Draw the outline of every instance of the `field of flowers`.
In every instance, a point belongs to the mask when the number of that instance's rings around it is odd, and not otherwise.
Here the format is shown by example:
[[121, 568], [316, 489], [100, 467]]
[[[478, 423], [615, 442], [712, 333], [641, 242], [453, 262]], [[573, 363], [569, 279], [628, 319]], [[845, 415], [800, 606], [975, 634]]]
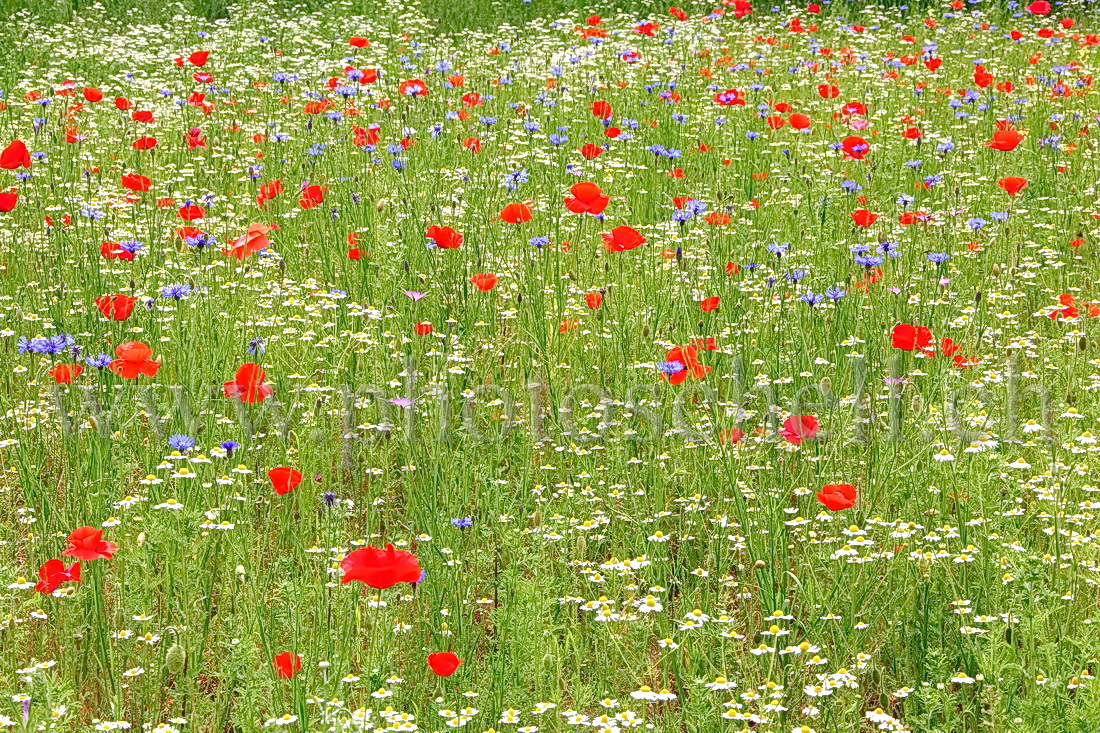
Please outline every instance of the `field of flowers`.
[[310, 10], [251, 0], [205, 16], [165, 2], [128, 13], [90, 5], [58, 25], [27, 11], [5, 15], [0, 86], [0, 729], [241, 733], [248, 731], [764, 731], [801, 733], [855, 731], [1094, 731], [1100, 722], [1100, 332], [1099, 6], [1089, 3], [940, 2], [885, 8], [857, 3], [647, 6], [625, 13], [515, 2], [517, 23], [456, 30], [420, 4], [339, 0]]

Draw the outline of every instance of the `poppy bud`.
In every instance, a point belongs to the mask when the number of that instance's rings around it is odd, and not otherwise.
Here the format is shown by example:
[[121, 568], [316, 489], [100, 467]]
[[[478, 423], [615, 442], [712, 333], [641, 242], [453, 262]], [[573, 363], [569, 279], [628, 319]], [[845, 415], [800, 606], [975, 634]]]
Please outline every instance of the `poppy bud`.
[[178, 642], [171, 646], [166, 654], [165, 663], [166, 667], [170, 673], [177, 675], [181, 674], [184, 670], [186, 666], [186, 652]]
[[139, 533], [135, 543], [137, 547], [142, 547], [145, 542], [146, 536], [145, 531]]
[[831, 380], [827, 377], [823, 377], [820, 381], [819, 385], [819, 389], [822, 395], [827, 395], [831, 393]]
[[754, 564], [753, 569], [762, 569], [766, 567], [767, 563], [763, 560], [757, 560]]

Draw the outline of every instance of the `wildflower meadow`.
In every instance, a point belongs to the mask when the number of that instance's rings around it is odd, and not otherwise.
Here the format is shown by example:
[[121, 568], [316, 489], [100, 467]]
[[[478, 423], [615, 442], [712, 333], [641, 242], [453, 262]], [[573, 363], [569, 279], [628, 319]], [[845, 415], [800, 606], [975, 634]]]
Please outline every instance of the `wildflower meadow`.
[[476, 733], [597, 733], [1095, 732], [1100, 719], [1100, 194], [1100, 4], [1085, 2], [725, 0], [672, 7], [643, 0], [584, 6], [565, 0], [305, 2], [262, 0], [40, 5], [0, 0], [0, 590], [0, 730], [199, 732], [472, 731]]

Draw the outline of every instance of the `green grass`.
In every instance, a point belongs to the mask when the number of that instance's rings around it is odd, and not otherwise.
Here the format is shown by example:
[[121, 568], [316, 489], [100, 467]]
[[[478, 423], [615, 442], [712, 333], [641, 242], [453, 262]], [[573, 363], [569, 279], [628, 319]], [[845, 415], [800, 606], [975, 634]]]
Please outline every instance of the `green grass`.
[[[638, 720], [643, 731], [870, 731], [881, 714], [908, 731], [1088, 731], [1100, 720], [1095, 687], [1100, 526], [1096, 520], [1098, 342], [1088, 304], [1098, 299], [1095, 97], [1095, 8], [1073, 3], [1044, 21], [993, 7], [980, 16], [944, 17], [944, 6], [909, 17], [878, 5], [813, 17], [796, 10], [698, 22], [713, 6], [688, 5], [684, 24], [656, 5], [599, 6], [609, 36], [597, 46], [577, 35], [590, 10], [536, 2], [485, 6], [379, 3], [95, 6], [10, 10], [1, 74], [0, 146], [19, 138], [38, 153], [25, 181], [0, 170], [0, 193], [18, 187], [17, 207], [0, 215], [0, 548], [0, 711], [17, 729], [102, 730], [126, 720], [132, 730], [253, 731], [296, 715], [285, 731], [354, 730], [355, 710], [370, 708], [366, 730], [422, 730], [573, 730], [570, 708], [605, 733]], [[417, 554], [425, 581], [378, 591], [339, 581], [348, 551], [390, 543]], [[99, 526], [120, 549], [50, 595], [26, 587], [78, 526]], [[130, 381], [83, 361], [133, 339], [151, 346], [158, 374]], [[244, 362], [261, 363], [274, 394], [253, 405], [226, 396], [224, 386]], [[711, 369], [674, 386], [657, 371], [674, 347], [709, 338], [697, 359]], [[562, 202], [579, 181], [594, 181], [611, 198], [603, 219], [568, 212]], [[255, 223], [277, 224], [266, 252], [238, 261], [219, 252]], [[212, 248], [187, 247], [177, 211], [184, 201], [203, 202]], [[890, 333], [899, 322], [929, 327], [936, 358], [894, 348]], [[348, 103], [326, 84], [351, 66], [385, 72]], [[813, 119], [809, 133], [770, 128], [755, 112], [785, 103]], [[962, 103], [978, 58], [1013, 90]], [[21, 353], [18, 340], [72, 334], [81, 355]], [[140, 298], [127, 321], [105, 320], [93, 299], [117, 293]], [[791, 415], [816, 415], [822, 432], [795, 446], [779, 432]], [[815, 494], [841, 482], [859, 491], [855, 506], [829, 513]], [[607, 252], [600, 236], [626, 224], [648, 240], [630, 251]], [[277, 465], [297, 468], [305, 480], [288, 495], [275, 495], [266, 472]], [[930, 42], [938, 44], [941, 69], [887, 63]], [[426, 248], [427, 226], [450, 226], [465, 235], [460, 249]], [[719, 219], [673, 220], [676, 196], [702, 200]], [[1011, 153], [985, 146], [1006, 119], [1028, 135]], [[452, 678], [434, 676], [425, 656], [450, 649], [465, 661]], [[627, 138], [609, 139], [589, 104], [607, 100]], [[172, 60], [209, 49], [209, 85]], [[142, 241], [134, 261], [103, 258], [102, 242]], [[845, 159], [836, 145], [856, 134], [871, 143], [866, 161]], [[530, 199], [534, 216], [524, 224], [499, 221], [504, 205]], [[282, 651], [301, 655], [302, 671], [280, 679], [271, 662]], [[746, 106], [716, 106], [711, 84], [744, 91]], [[356, 147], [353, 126], [380, 125], [377, 150]], [[1035, 34], [1065, 16], [1078, 21], [1056, 44]], [[129, 197], [119, 178], [132, 172], [150, 177], [152, 190]], [[321, 205], [303, 209], [298, 193], [306, 182], [328, 188]], [[323, 95], [345, 113], [339, 122], [303, 109]], [[138, 123], [111, 104], [120, 95], [157, 118]], [[84, 364], [73, 384], [57, 384], [49, 370], [68, 362]], [[402, 97], [396, 87], [408, 77], [425, 80], [428, 97]], [[1063, 293], [1073, 296], [1080, 317], [1052, 319]], [[261, 208], [259, 186], [278, 179], [286, 189]], [[855, 227], [850, 213], [864, 207], [881, 215], [869, 228]], [[996, 185], [1006, 175], [1030, 181], [1016, 198]], [[103, 89], [105, 100], [72, 108], [85, 86]], [[652, 39], [632, 32], [640, 16], [664, 26]], [[1059, 76], [1078, 94], [1055, 98], [1045, 80]], [[845, 295], [810, 306], [802, 298], [834, 288]], [[172, 454], [171, 435], [194, 437], [195, 448]], [[817, 32], [787, 33], [786, 22], [797, 14]], [[818, 94], [829, 62], [838, 98]], [[853, 257], [897, 245], [877, 266]], [[488, 293], [470, 283], [479, 272], [500, 278]], [[902, 212], [921, 210], [933, 221], [902, 226]], [[839, 114], [853, 99], [868, 104], [867, 117]], [[208, 147], [187, 148], [188, 129], [199, 127]], [[586, 143], [609, 146], [592, 161], [577, 152]], [[212, 110], [178, 103], [204, 91]], [[350, 64], [352, 35], [372, 39]], [[158, 138], [153, 151], [131, 147], [142, 134]], [[181, 300], [161, 292], [175, 283], [192, 288]], [[675, 699], [636, 699], [644, 685]], [[523, 170], [527, 179], [509, 191], [505, 176]], [[660, 612], [634, 610], [652, 594]], [[348, 259], [350, 232], [364, 256]], [[737, 689], [708, 689], [721, 676]], [[70, 79], [76, 96], [54, 94]]]

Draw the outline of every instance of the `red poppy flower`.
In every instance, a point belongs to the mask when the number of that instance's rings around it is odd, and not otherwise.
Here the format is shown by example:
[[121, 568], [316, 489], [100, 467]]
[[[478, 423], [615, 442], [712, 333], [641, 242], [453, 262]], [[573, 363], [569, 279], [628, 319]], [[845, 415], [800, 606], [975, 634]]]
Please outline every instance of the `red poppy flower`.
[[390, 544], [384, 549], [368, 546], [354, 551], [347, 555], [341, 563], [341, 568], [344, 572], [342, 584], [357, 580], [372, 588], [381, 589], [389, 588], [399, 583], [418, 583], [423, 575], [415, 555], [407, 551], [397, 550]]
[[866, 209], [860, 209], [850, 213], [850, 215], [856, 225], [860, 227], [868, 227], [874, 223], [879, 217], [879, 215]]
[[0, 154], [0, 168], [7, 169], [27, 168], [31, 167], [31, 160], [30, 153], [26, 145], [21, 140], [15, 140], [6, 147]]
[[792, 444], [797, 445], [806, 440], [813, 439], [819, 432], [819, 423], [816, 417], [808, 415], [794, 415], [785, 420], [779, 431], [779, 435]]
[[83, 369], [81, 365], [73, 363], [63, 363], [57, 365], [48, 371], [48, 375], [52, 376], [57, 384], [70, 384], [82, 373]]
[[601, 308], [603, 295], [598, 292], [585, 294], [585, 298], [586, 304], [589, 309], [594, 310]]
[[711, 367], [700, 364], [698, 360], [698, 351], [696, 346], [688, 345], [671, 349], [667, 352], [665, 361], [680, 364], [683, 368], [671, 374], [661, 374], [673, 385], [681, 384], [690, 377], [696, 379], [703, 379], [711, 371]]
[[110, 363], [109, 369], [120, 377], [127, 379], [135, 379], [140, 375], [151, 377], [156, 376], [161, 362], [152, 360], [152, 350], [146, 344], [139, 342], [127, 342], [116, 347], [115, 351], [117, 358]]
[[733, 13], [735, 18], [740, 19], [752, 13], [752, 7], [749, 0], [733, 0], [732, 3], [726, 3], [733, 7]]
[[155, 118], [152, 112], [139, 110], [135, 112], [130, 116], [133, 121], [149, 124], [155, 122]]
[[712, 211], [705, 216], [704, 220], [707, 224], [715, 226], [721, 226], [728, 225], [731, 221], [731, 217], [729, 213], [721, 211]]
[[62, 560], [56, 559], [50, 559], [39, 568], [38, 575], [40, 580], [35, 587], [36, 591], [45, 594], [53, 593], [62, 582], [79, 582], [81, 578], [81, 562], [76, 562], [71, 566], [66, 568]]
[[712, 312], [718, 308], [720, 301], [720, 296], [712, 296], [707, 298], [706, 298], [700, 302], [700, 309], [705, 312]]
[[303, 114], [317, 115], [329, 110], [335, 106], [330, 99], [324, 99], [317, 101], [312, 101], [306, 104], [303, 108]]
[[298, 202], [301, 208], [306, 209], [311, 209], [322, 203], [323, 203], [325, 194], [328, 189], [316, 184], [312, 184], [303, 189]]
[[272, 484], [273, 489], [277, 495], [282, 496], [288, 494], [302, 482], [303, 476], [301, 472], [292, 468], [286, 466], [273, 468], [268, 471], [268, 477]]
[[282, 652], [274, 657], [273, 662], [273, 666], [278, 676], [284, 679], [290, 679], [294, 677], [297, 672], [301, 670], [302, 664], [300, 656], [291, 652]]
[[362, 48], [369, 47], [370, 43], [369, 40], [363, 37], [351, 37], [349, 40], [349, 45], [356, 48]]
[[436, 652], [428, 655], [427, 660], [429, 666], [436, 675], [443, 677], [450, 677], [464, 661], [451, 652]]
[[712, 337], [701, 337], [692, 340], [691, 345], [698, 349], [708, 351], [713, 351], [717, 350], [716, 338]]
[[460, 233], [449, 226], [443, 227], [432, 225], [426, 231], [425, 236], [434, 242], [437, 247], [441, 249], [456, 249], [460, 247], [464, 240], [464, 236]]
[[530, 206], [525, 203], [510, 203], [505, 206], [500, 213], [499, 218], [503, 221], [514, 224], [527, 222], [531, 219], [533, 214]]
[[841, 115], [848, 117], [857, 115], [860, 116], [865, 116], [869, 110], [864, 103], [857, 101], [850, 101], [842, 106], [840, 111]]
[[150, 190], [151, 186], [151, 181], [148, 177], [138, 174], [125, 174], [121, 176], [121, 186], [135, 192], [146, 192]]
[[105, 259], [113, 260], [116, 259], [126, 261], [132, 261], [134, 258], [134, 253], [122, 249], [118, 243], [112, 242], [103, 242], [100, 248], [101, 256]]
[[832, 484], [823, 486], [820, 492], [817, 493], [817, 499], [821, 503], [830, 511], [837, 511], [852, 507], [855, 503], [856, 497], [856, 491], [855, 487], [849, 484]]
[[132, 148], [136, 150], [148, 150], [153, 149], [157, 143], [156, 137], [146, 136], [134, 141], [131, 145]]
[[597, 184], [589, 182], [582, 182], [574, 185], [570, 188], [571, 196], [564, 199], [565, 206], [572, 213], [597, 215], [602, 213], [609, 203], [609, 197], [605, 195]]
[[1050, 14], [1052, 9], [1051, 3], [1046, 0], [1037, 0], [1029, 4], [1026, 9], [1030, 13], [1034, 15], [1046, 16]]
[[715, 104], [722, 106], [746, 106], [746, 101], [739, 90], [731, 88], [715, 94], [714, 99]]
[[82, 90], [82, 95], [86, 101], [93, 103], [101, 101], [103, 98], [103, 93], [98, 89], [90, 87], [84, 87]]
[[428, 90], [427, 85], [419, 79], [412, 79], [401, 82], [398, 86], [398, 93], [405, 96], [428, 96]]
[[931, 356], [934, 346], [934, 340], [930, 329], [926, 327], [907, 324], [897, 324], [892, 331], [892, 342], [893, 348], [908, 351], [919, 350]]
[[127, 99], [123, 97], [119, 97], [114, 100], [114, 104], [119, 111], [125, 111], [129, 110], [133, 106], [131, 102]]
[[422, 336], [431, 334], [434, 330], [432, 324], [428, 322], [417, 322], [415, 325], [415, 333]]
[[481, 151], [481, 143], [479, 139], [475, 137], [468, 137], [463, 140], [462, 145], [463, 149], [469, 150], [476, 153]]
[[610, 232], [601, 233], [605, 249], [609, 252], [620, 252], [633, 249], [647, 242], [645, 237], [631, 227], [623, 225], [615, 228]]
[[1006, 177], [998, 180], [998, 186], [1011, 196], [1017, 196], [1023, 189], [1027, 187], [1029, 182], [1026, 178], [1012, 176], [1014, 177]]
[[498, 279], [496, 275], [491, 273], [479, 273], [474, 275], [470, 278], [470, 282], [474, 284], [480, 292], [487, 292], [491, 290], [496, 286]]
[[731, 428], [719, 431], [718, 436], [719, 443], [722, 445], [736, 445], [742, 442], [745, 436], [743, 431], [738, 428]]
[[579, 148], [579, 151], [584, 158], [588, 160], [594, 159], [603, 153], [605, 149], [600, 146], [590, 143], [589, 143]]
[[844, 159], [860, 160], [864, 160], [870, 148], [869, 143], [863, 138], [856, 136], [848, 136], [843, 139], [841, 145]]
[[592, 115], [602, 120], [606, 120], [612, 118], [613, 110], [611, 105], [608, 101], [599, 100], [591, 103], [590, 108]]
[[797, 130], [801, 130], [809, 128], [812, 124], [812, 120], [808, 115], [800, 113], [794, 113], [789, 116], [788, 121], [791, 127]]
[[244, 363], [236, 372], [233, 380], [223, 384], [224, 393], [226, 397], [238, 399], [242, 402], [251, 404], [263, 401], [273, 393], [273, 386], [264, 383], [266, 372], [260, 367], [253, 363]]
[[17, 203], [18, 197], [17, 189], [13, 188], [6, 192], [0, 192], [0, 213], [4, 213], [11, 212], [15, 207]]
[[256, 197], [257, 206], [262, 207], [269, 200], [276, 198], [285, 189], [281, 180], [273, 180], [261, 185]]
[[200, 219], [205, 218], [205, 210], [203, 206], [192, 203], [189, 203], [179, 208], [177, 214], [180, 219], [186, 221], [194, 221]]
[[468, 92], [463, 94], [461, 98], [463, 105], [467, 108], [471, 108], [482, 105], [484, 103], [480, 94], [476, 92]]
[[1025, 136], [1017, 130], [1005, 129], [994, 133], [992, 141], [987, 143], [986, 147], [1006, 152], [1014, 150], [1023, 141]]
[[201, 67], [205, 65], [209, 57], [210, 53], [209, 51], [195, 51], [189, 55], [188, 60], [191, 64], [197, 67]]
[[254, 253], [265, 249], [271, 246], [271, 242], [266, 235], [271, 231], [278, 230], [279, 226], [256, 223], [252, 223], [245, 234], [235, 240], [222, 250], [223, 255], [236, 258], [242, 261]]
[[72, 557], [81, 561], [90, 561], [100, 559], [111, 559], [119, 549], [118, 545], [102, 539], [103, 531], [91, 526], [84, 526], [73, 531], [68, 537], [69, 545], [62, 554], [63, 557]]
[[130, 317], [132, 310], [138, 299], [122, 294], [97, 296], [94, 300], [96, 306], [103, 316], [109, 320], [124, 321]]
[[840, 91], [838, 87], [834, 85], [822, 84], [817, 87], [818, 94], [824, 98], [835, 98], [839, 96]]

